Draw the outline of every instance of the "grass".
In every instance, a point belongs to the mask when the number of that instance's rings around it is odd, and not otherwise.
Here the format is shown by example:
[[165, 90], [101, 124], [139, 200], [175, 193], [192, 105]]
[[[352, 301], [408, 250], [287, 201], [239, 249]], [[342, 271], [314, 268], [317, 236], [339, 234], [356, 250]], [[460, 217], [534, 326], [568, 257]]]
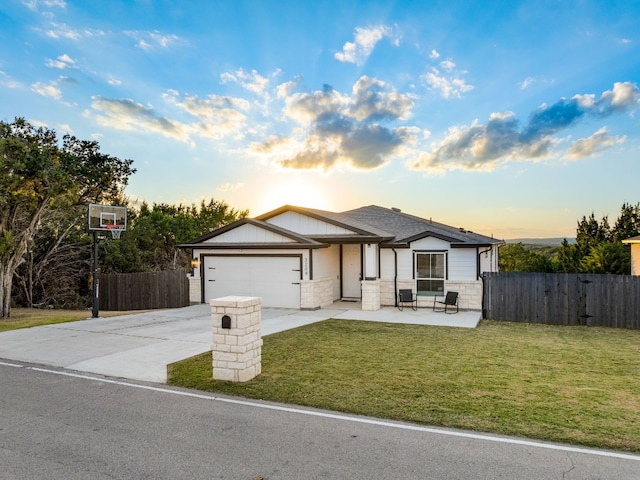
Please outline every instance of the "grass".
[[567, 327], [483, 321], [477, 329], [461, 329], [337, 320], [323, 322], [265, 337], [262, 353], [262, 374], [250, 382], [239, 384], [212, 380], [211, 352], [169, 366], [169, 383], [178, 386], [383, 418], [629, 451], [640, 452], [640, 331], [586, 327]]
[[[62, 323], [71, 322], [89, 318], [93, 315], [91, 310], [67, 310], [45, 309], [21, 308], [11, 308], [11, 317], [8, 319], [0, 319], [0, 332], [37, 326]], [[127, 312], [119, 311], [99, 311], [100, 317], [109, 317], [131, 313], [143, 313], [144, 311]]]

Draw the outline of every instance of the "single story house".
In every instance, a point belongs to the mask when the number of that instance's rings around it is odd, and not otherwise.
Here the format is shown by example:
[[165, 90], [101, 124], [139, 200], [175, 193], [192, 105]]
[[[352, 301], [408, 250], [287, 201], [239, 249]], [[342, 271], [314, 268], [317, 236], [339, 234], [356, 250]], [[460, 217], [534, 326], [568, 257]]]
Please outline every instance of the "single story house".
[[482, 295], [482, 272], [498, 272], [498, 247], [504, 243], [494, 238], [404, 213], [398, 209], [367, 206], [339, 213], [287, 205], [254, 218], [244, 218], [179, 246], [192, 249], [194, 270], [191, 280], [191, 301], [207, 303], [210, 299], [231, 295], [260, 296], [264, 306], [303, 309], [320, 309], [340, 300], [362, 302], [362, 310], [376, 310], [383, 306], [396, 306], [398, 290], [410, 288], [417, 296], [419, 306], [433, 305], [433, 296], [443, 295], [450, 290], [459, 292], [459, 307], [465, 309], [481, 309]]
[[640, 275], [640, 236], [637, 236], [622, 240], [622, 243], [629, 244], [631, 245], [631, 275]]

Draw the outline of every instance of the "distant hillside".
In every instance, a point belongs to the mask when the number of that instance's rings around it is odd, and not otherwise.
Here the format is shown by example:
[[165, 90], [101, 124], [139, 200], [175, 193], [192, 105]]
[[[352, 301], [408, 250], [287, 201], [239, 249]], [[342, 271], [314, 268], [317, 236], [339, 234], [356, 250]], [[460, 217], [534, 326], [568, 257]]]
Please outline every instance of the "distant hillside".
[[[560, 237], [556, 238], [531, 238], [509, 239], [505, 240], [507, 244], [521, 243], [524, 245], [531, 245], [549, 247], [555, 247], [561, 245], [565, 237]], [[575, 238], [566, 238], [570, 245], [576, 242]]]

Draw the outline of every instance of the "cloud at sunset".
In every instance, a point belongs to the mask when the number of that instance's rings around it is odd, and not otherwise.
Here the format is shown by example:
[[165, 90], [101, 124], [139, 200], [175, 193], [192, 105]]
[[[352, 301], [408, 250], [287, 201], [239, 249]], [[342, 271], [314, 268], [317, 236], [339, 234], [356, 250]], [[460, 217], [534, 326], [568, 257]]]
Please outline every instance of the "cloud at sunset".
[[[594, 119], [604, 119], [614, 114], [623, 113], [638, 107], [640, 91], [633, 82], [616, 82], [612, 89], [603, 92], [599, 98], [594, 95], [576, 95], [570, 99], [562, 99], [551, 105], [544, 104], [530, 114], [527, 122], [523, 124], [518, 120], [513, 112], [494, 113], [484, 125], [476, 121], [469, 126], [455, 127], [449, 128], [447, 135], [428, 152], [422, 152], [417, 160], [410, 162], [410, 168], [418, 170], [431, 170], [453, 169], [490, 171], [496, 168], [499, 164], [514, 161], [530, 160], [534, 161], [546, 158], [552, 154], [552, 149], [561, 141], [555, 135], [573, 126], [586, 117]], [[580, 158], [580, 152], [590, 152], [587, 143], [570, 148], [569, 155], [574, 160]], [[604, 139], [602, 134], [590, 140], [592, 144]], [[609, 146], [613, 145], [609, 137]]]

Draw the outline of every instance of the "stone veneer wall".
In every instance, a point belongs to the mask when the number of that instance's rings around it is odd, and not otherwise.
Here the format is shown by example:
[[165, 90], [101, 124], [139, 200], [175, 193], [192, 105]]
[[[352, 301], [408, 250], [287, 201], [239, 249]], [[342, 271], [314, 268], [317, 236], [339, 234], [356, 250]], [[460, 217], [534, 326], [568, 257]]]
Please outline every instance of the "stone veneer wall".
[[[212, 348], [213, 364], [213, 379], [237, 382], [247, 382], [261, 373], [261, 347], [263, 343], [261, 336], [260, 324], [261, 320], [261, 299], [257, 297], [228, 296], [210, 300], [213, 334]], [[222, 318], [225, 314], [231, 318], [231, 328], [222, 328]]]
[[483, 290], [482, 285], [482, 281], [446, 281], [445, 285], [446, 291], [455, 291], [459, 292], [458, 304], [460, 309], [477, 310], [482, 310], [482, 296]]
[[375, 311], [380, 310], [381, 303], [380, 280], [364, 280], [361, 282], [362, 288], [362, 307], [361, 307], [363, 311]]
[[[482, 310], [482, 281], [445, 281], [445, 291], [455, 291], [459, 292], [459, 309]], [[380, 280], [380, 304], [386, 306], [394, 306], [396, 302], [395, 297], [397, 295], [394, 289], [394, 280]], [[415, 280], [397, 280], [397, 290], [404, 289], [410, 289], [415, 293]], [[433, 297], [428, 297], [418, 296], [418, 306], [422, 308], [433, 307]]]
[[333, 302], [333, 279], [330, 277], [325, 279], [315, 280], [302, 280], [300, 286], [300, 308], [304, 310], [314, 310], [331, 305]]
[[194, 304], [198, 304], [202, 303], [201, 281], [200, 277], [188, 276], [189, 282], [189, 295], [190, 303]]

